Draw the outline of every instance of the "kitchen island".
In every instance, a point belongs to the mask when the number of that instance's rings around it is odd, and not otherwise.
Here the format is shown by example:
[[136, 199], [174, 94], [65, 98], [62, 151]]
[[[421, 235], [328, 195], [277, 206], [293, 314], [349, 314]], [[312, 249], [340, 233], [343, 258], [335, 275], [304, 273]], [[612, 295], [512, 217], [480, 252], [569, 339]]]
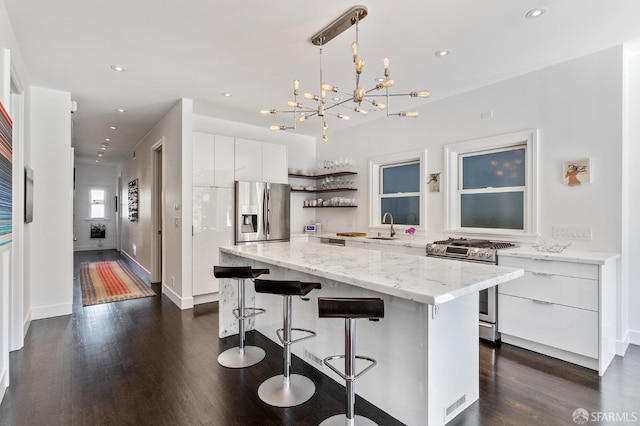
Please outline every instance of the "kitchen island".
[[[338, 376], [322, 365], [322, 358], [344, 352], [344, 321], [335, 319], [318, 319], [317, 297], [382, 297], [385, 302], [385, 318], [379, 322], [358, 321], [357, 353], [378, 359], [378, 365], [356, 382], [356, 393], [407, 425], [441, 425], [449, 421], [479, 398], [478, 324], [478, 291], [507, 282], [524, 274], [518, 269], [354, 248], [291, 242], [221, 247], [220, 262], [225, 265], [247, 265], [270, 268], [271, 272], [265, 279], [285, 279], [322, 282], [322, 289], [311, 293], [311, 302], [294, 297], [293, 326], [315, 330], [318, 336], [292, 346], [293, 353], [325, 374], [342, 383]], [[251, 285], [247, 285], [247, 306], [266, 307], [267, 313], [254, 318], [248, 325], [279, 344], [275, 331], [282, 326], [282, 297], [266, 294], [255, 294]], [[226, 337], [237, 333], [237, 324], [230, 311], [235, 307], [237, 283], [224, 279], [221, 285], [220, 310], [220, 337]]]

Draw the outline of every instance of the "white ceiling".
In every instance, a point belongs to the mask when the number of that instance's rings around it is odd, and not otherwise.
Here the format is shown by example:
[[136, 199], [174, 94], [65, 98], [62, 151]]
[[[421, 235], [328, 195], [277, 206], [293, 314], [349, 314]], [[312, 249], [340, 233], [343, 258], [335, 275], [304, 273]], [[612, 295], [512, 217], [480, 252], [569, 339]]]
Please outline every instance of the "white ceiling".
[[[266, 127], [272, 124], [291, 124], [291, 116], [261, 116], [258, 111], [265, 108], [286, 109], [286, 101], [292, 98], [292, 79], [299, 78], [302, 91], [319, 92], [319, 49], [308, 41], [311, 36], [355, 4], [366, 5], [369, 14], [359, 25], [360, 54], [366, 61], [361, 84], [369, 89], [382, 74], [382, 57], [389, 56], [391, 74], [396, 83], [392, 91], [399, 93], [428, 89], [433, 95], [427, 100], [392, 98], [391, 110], [406, 109], [616, 45], [640, 40], [640, 0], [372, 0], [355, 3], [333, 0], [305, 2], [291, 0], [242, 2], [214, 0], [53, 0], [4, 0], [31, 84], [70, 92], [79, 107], [73, 116], [73, 143], [77, 160], [95, 160], [104, 138], [112, 138], [103, 162], [120, 160], [181, 97], [194, 99], [195, 112]], [[353, 27], [325, 45], [323, 52], [323, 79], [350, 92], [355, 84], [350, 45], [356, 36]], [[307, 135], [320, 136], [318, 120], [311, 120], [295, 130]], [[549, 10], [539, 19], [525, 19], [526, 12], [540, 6]], [[350, 122], [331, 122], [332, 129], [363, 122], [352, 113]], [[444, 58], [436, 58], [435, 51], [449, 48], [452, 54]], [[126, 67], [126, 72], [116, 73], [109, 68], [113, 63]], [[117, 107], [127, 109], [125, 114], [116, 112]], [[222, 96], [225, 91], [234, 94], [229, 98]]]

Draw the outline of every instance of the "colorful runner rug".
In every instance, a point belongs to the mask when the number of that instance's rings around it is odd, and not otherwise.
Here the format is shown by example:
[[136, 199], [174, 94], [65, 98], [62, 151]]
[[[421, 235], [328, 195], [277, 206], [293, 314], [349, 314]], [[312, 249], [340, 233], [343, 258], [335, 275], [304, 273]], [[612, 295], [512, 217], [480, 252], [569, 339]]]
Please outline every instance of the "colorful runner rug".
[[155, 294], [151, 288], [136, 274], [124, 260], [117, 260], [115, 261], [91, 262], [83, 262], [80, 266], [80, 282], [82, 293], [82, 298], [83, 306], [92, 305], [145, 297], [154, 296]]

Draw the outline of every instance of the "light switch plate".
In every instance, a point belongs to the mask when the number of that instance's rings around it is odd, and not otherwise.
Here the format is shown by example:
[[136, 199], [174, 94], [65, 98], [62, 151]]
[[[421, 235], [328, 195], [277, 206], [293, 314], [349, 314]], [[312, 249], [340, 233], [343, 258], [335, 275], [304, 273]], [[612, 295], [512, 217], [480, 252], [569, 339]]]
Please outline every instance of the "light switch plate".
[[567, 226], [569, 227], [561, 226], [552, 226], [552, 235], [554, 239], [588, 240], [592, 240], [592, 229], [589, 227], [577, 227]]

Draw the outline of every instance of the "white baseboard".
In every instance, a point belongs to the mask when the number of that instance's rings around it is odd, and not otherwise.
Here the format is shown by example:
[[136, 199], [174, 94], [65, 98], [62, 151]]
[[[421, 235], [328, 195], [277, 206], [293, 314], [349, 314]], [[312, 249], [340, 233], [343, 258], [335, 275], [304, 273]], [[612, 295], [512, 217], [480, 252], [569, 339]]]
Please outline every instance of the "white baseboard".
[[183, 298], [181, 297], [170, 288], [164, 285], [162, 287], [162, 293], [166, 295], [172, 302], [182, 310], [192, 309], [194, 305], [193, 297]]
[[0, 375], [0, 403], [2, 402], [5, 392], [8, 387], [9, 383], [8, 384], [9, 379], [9, 375], [7, 370], [3, 370]]
[[627, 347], [629, 343], [636, 345], [640, 345], [640, 331], [632, 330], [630, 330], [627, 335], [628, 336], [627, 341]]
[[221, 293], [217, 292], [213, 293], [201, 295], [192, 296], [194, 301], [193, 304], [198, 305], [208, 303], [216, 302], [220, 300], [220, 294]]
[[69, 304], [51, 305], [50, 306], [34, 307], [31, 308], [31, 319], [36, 320], [54, 317], [68, 315], [72, 315], [72, 305], [70, 302]]
[[86, 251], [103, 250], [107, 250], [116, 249], [116, 244], [100, 245], [95, 244], [97, 245], [80, 245], [74, 246], [74, 252], [79, 251]]
[[122, 249], [121, 253], [126, 259], [127, 261], [132, 263], [139, 267], [143, 273], [144, 273], [146, 278], [150, 281], [151, 274], [149, 270], [148, 270], [135, 260], [130, 254], [123, 250]]
[[26, 337], [32, 321], [32, 317], [31, 310], [30, 308], [27, 314], [24, 319], [23, 326], [24, 332], [24, 336]]

